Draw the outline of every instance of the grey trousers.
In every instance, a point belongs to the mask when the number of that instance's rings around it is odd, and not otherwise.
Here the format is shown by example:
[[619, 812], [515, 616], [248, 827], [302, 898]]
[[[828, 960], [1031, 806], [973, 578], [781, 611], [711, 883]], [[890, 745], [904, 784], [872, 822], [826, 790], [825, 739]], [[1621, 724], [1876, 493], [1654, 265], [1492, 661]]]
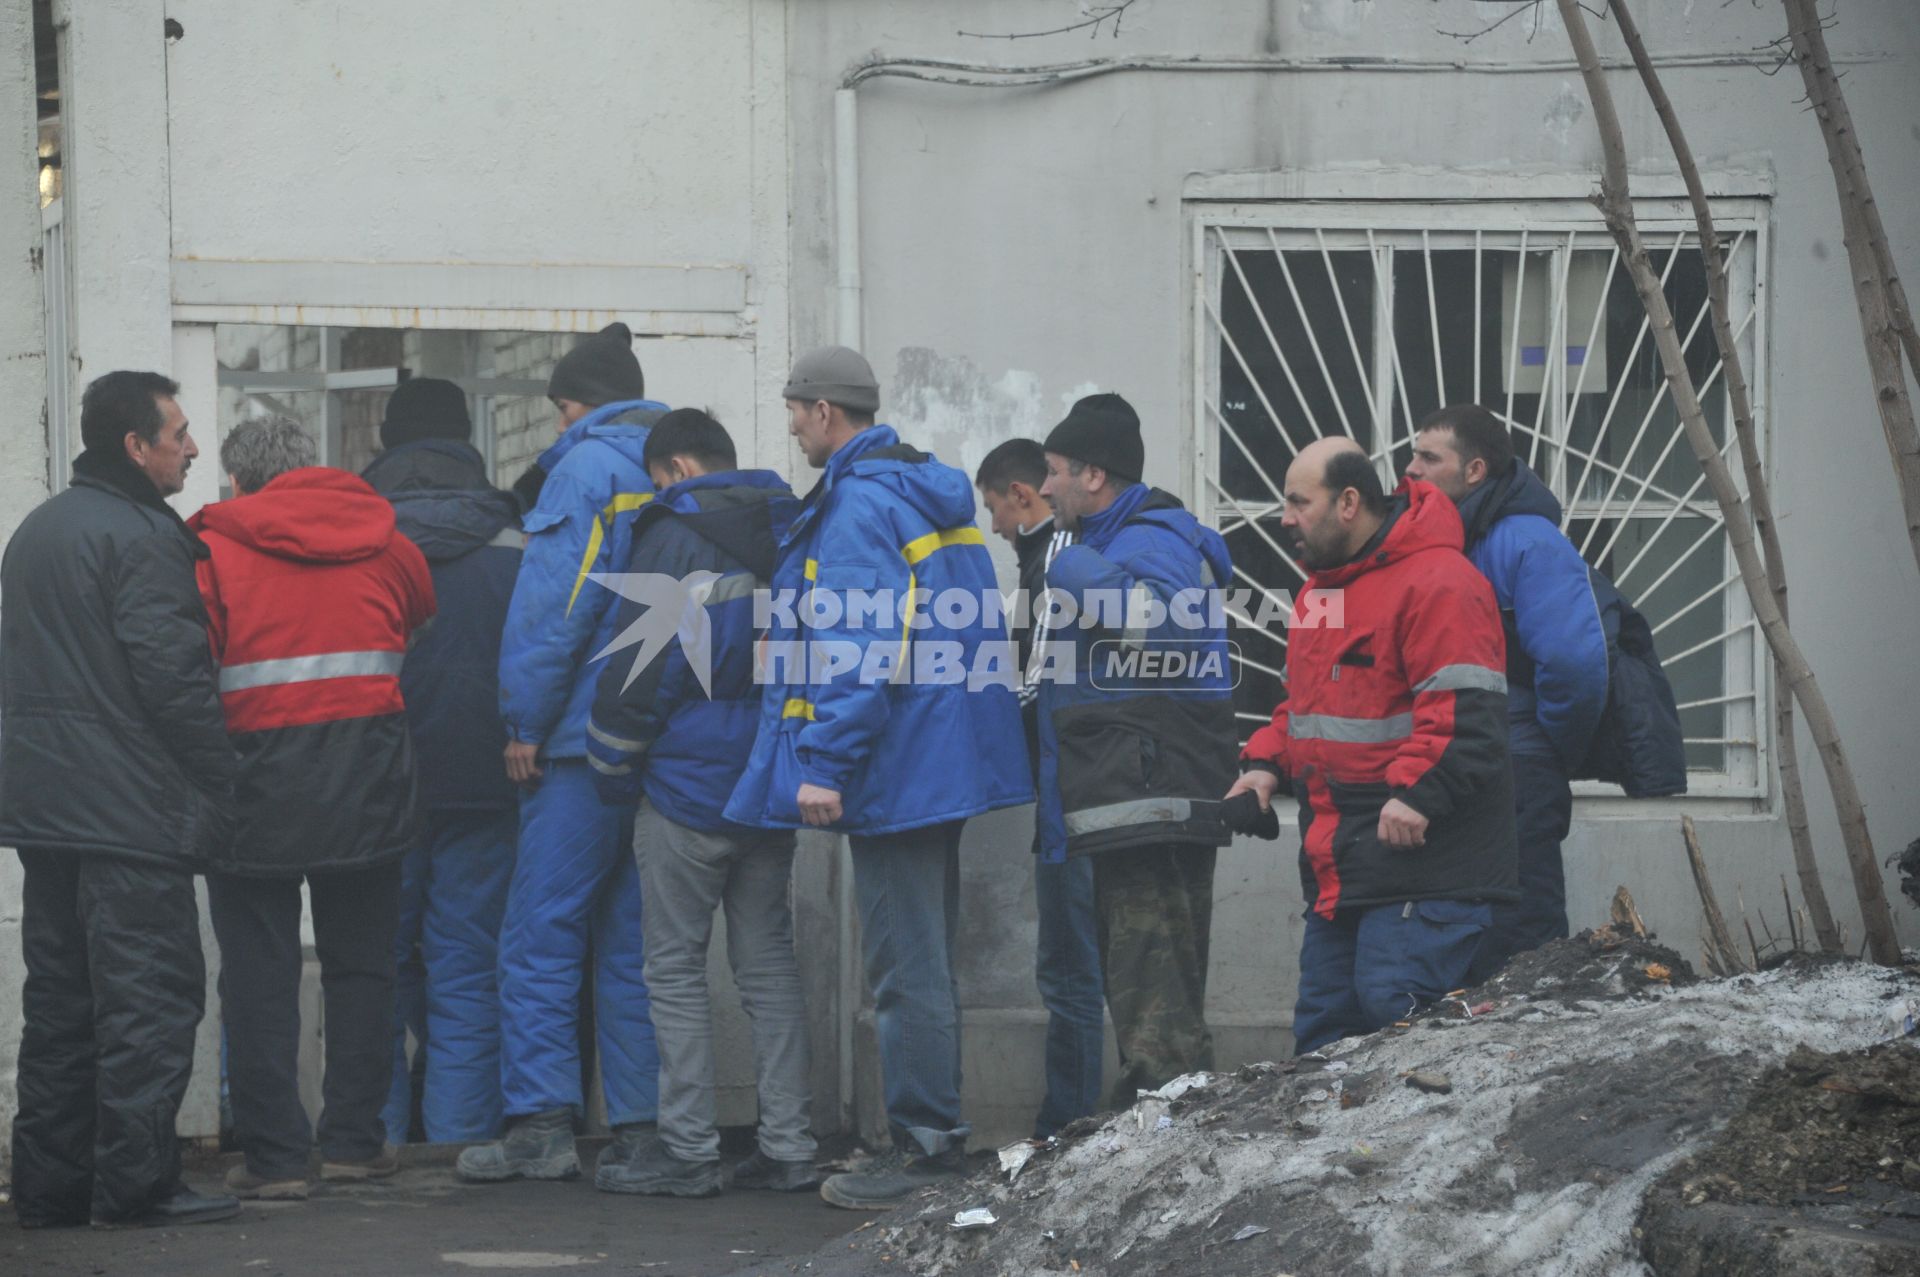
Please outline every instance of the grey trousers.
[[660, 1060], [658, 1129], [662, 1142], [675, 1157], [696, 1161], [716, 1161], [719, 1148], [715, 1114], [714, 1054], [707, 962], [715, 906], [725, 909], [729, 961], [752, 1032], [759, 1105], [759, 1147], [768, 1158], [811, 1162], [817, 1149], [810, 1127], [809, 1056], [805, 1008], [795, 954], [788, 890], [796, 840], [790, 831], [708, 833], [677, 824], [644, 802], [636, 823], [635, 849], [641, 878], [645, 969]]

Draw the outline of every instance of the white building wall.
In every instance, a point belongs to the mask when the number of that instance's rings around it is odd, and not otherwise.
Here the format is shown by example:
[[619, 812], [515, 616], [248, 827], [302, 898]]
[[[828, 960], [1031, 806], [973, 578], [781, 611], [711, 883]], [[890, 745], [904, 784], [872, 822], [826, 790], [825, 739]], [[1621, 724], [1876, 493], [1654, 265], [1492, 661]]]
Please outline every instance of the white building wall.
[[[795, 347], [835, 334], [835, 198], [819, 160], [834, 149], [833, 93], [858, 64], [895, 57], [1019, 66], [1150, 55], [1290, 60], [1275, 70], [1125, 72], [1042, 87], [975, 89], [880, 77], [859, 85], [860, 245], [866, 349], [883, 381], [882, 415], [947, 461], [971, 467], [993, 444], [1016, 434], [1042, 436], [1075, 397], [1095, 388], [1125, 392], [1146, 422], [1149, 479], [1196, 500], [1191, 225], [1181, 197], [1189, 174], [1264, 169], [1285, 182], [1303, 171], [1423, 170], [1454, 175], [1594, 174], [1599, 160], [1589, 107], [1552, 6], [1468, 45], [1438, 32], [1484, 27], [1509, 6], [1321, 0], [1222, 7], [1137, 0], [1120, 27], [1005, 42], [955, 34], [1047, 31], [1089, 11], [1062, 0], [1020, 0], [952, 7], [823, 0], [792, 33]], [[1882, 856], [1920, 834], [1909, 643], [1920, 621], [1920, 597], [1864, 365], [1825, 150], [1792, 68], [1773, 78], [1734, 62], [1785, 31], [1778, 6], [1636, 5], [1654, 53], [1716, 63], [1669, 69], [1664, 78], [1704, 166], [1772, 171], [1771, 454], [1797, 630], [1834, 702]], [[1573, 926], [1599, 923], [1615, 886], [1628, 885], [1650, 923], [1687, 955], [1698, 954], [1698, 908], [1682, 852], [1677, 813], [1694, 814], [1724, 902], [1767, 910], [1779, 932], [1780, 874], [1793, 875], [1777, 800], [1644, 803], [1582, 801], [1566, 852]], [[1210, 1004], [1223, 1064], [1285, 1047], [1300, 931], [1295, 835], [1277, 844], [1239, 843], [1219, 860]], [[1033, 931], [1025, 831], [1011, 826], [969, 833], [965, 913], [970, 1105], [1006, 1115], [1037, 1104], [1036, 1075], [1002, 1076], [976, 1047], [1013, 1022], [1032, 1040], [1040, 1019], [1027, 970]], [[1920, 256], [1920, 174], [1912, 163], [1913, 121], [1920, 116], [1920, 33], [1904, 0], [1845, 0], [1828, 40], [1846, 63], [1846, 86], [1898, 259]], [[1800, 751], [1829, 894], [1855, 945], [1862, 935], [1824, 783], [1806, 739]], [[1631, 74], [1614, 73], [1636, 169], [1669, 175], [1671, 156]], [[1893, 906], [1906, 942], [1920, 940], [1920, 918], [1895, 892]], [[1611, 26], [1597, 25], [1604, 53], [1625, 56]], [[1394, 70], [1393, 62], [1462, 63], [1462, 69]], [[1327, 70], [1332, 58], [1381, 64]]]

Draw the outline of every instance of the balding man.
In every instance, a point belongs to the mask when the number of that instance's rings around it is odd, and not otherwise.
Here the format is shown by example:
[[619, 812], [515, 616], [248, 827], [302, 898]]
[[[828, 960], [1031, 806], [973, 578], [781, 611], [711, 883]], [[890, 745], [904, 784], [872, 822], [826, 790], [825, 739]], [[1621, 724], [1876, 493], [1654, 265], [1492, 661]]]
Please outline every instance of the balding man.
[[[1462, 553], [1462, 525], [1452, 502], [1432, 485], [1408, 480], [1389, 499], [1369, 458], [1351, 439], [1320, 440], [1301, 452], [1286, 474], [1284, 522], [1310, 575], [1295, 611], [1286, 664], [1289, 697], [1247, 744], [1234, 794], [1252, 791], [1264, 808], [1284, 782], [1300, 802], [1302, 882], [1309, 899], [1293, 1028], [1301, 1054], [1402, 1019], [1460, 984], [1491, 921], [1491, 905], [1517, 894], [1514, 811], [1507, 747], [1504, 636], [1491, 588]], [[1330, 607], [1315, 591], [1339, 591], [1343, 607]]]

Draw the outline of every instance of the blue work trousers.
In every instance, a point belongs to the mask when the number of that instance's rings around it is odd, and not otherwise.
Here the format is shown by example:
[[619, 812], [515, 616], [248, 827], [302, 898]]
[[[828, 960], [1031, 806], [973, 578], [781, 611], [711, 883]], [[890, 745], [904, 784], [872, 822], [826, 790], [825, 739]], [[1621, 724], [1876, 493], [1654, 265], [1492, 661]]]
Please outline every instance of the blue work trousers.
[[1339, 910], [1331, 921], [1309, 910], [1300, 956], [1300, 975], [1293, 1027], [1297, 1053], [1306, 1054], [1342, 1038], [1366, 1034], [1408, 1017], [1411, 1013], [1461, 986], [1492, 915], [1490, 905], [1466, 901], [1427, 900]]
[[849, 837], [866, 972], [874, 997], [885, 1109], [897, 1146], [934, 1155], [964, 1144], [970, 1130], [961, 1120], [961, 1025], [953, 959], [958, 925], [959, 891], [959, 847], [964, 820], [895, 833]]
[[499, 941], [503, 1111], [509, 1119], [565, 1107], [584, 1112], [577, 1024], [589, 950], [599, 1064], [610, 1125], [656, 1120], [659, 1064], [644, 973], [640, 882], [632, 847], [633, 811], [602, 804], [584, 757], [542, 761], [544, 777], [521, 801], [519, 849]]
[[1095, 908], [1092, 858], [1082, 856], [1054, 864], [1035, 857], [1035, 893], [1038, 916], [1035, 984], [1048, 1015], [1045, 1043], [1045, 1095], [1035, 1123], [1035, 1138], [1046, 1139], [1069, 1123], [1098, 1109], [1102, 1091], [1104, 1046], [1104, 997]]
[[518, 827], [517, 811], [446, 811], [429, 813], [427, 840], [404, 860], [398, 937], [393, 1082], [383, 1116], [390, 1143], [405, 1143], [410, 1118], [412, 1081], [404, 1048], [409, 1029], [427, 1054], [422, 1116], [427, 1139], [434, 1142], [470, 1142], [494, 1138], [502, 1122], [498, 974], [499, 938], [514, 866]]

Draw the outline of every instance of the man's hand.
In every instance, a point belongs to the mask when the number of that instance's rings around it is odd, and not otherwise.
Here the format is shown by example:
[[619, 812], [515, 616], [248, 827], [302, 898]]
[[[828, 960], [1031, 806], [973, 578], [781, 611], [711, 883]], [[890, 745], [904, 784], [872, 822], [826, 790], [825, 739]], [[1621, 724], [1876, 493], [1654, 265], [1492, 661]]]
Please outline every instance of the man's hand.
[[803, 821], [809, 826], [824, 827], [837, 822], [842, 816], [841, 792], [804, 782], [797, 792], [797, 805]]
[[1254, 768], [1243, 773], [1222, 798], [1229, 799], [1243, 792], [1252, 792], [1256, 797], [1263, 812], [1270, 809], [1273, 796], [1279, 786], [1279, 777], [1261, 768]]
[[513, 783], [530, 787], [537, 784], [544, 774], [537, 761], [539, 744], [509, 741], [504, 750], [504, 759], [507, 776]]
[[1381, 810], [1378, 825], [1378, 838], [1383, 845], [1399, 848], [1423, 847], [1429, 822], [1428, 818], [1398, 799], [1390, 799]]

